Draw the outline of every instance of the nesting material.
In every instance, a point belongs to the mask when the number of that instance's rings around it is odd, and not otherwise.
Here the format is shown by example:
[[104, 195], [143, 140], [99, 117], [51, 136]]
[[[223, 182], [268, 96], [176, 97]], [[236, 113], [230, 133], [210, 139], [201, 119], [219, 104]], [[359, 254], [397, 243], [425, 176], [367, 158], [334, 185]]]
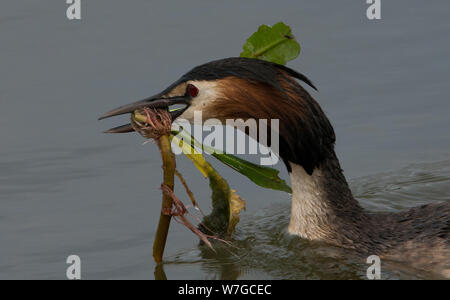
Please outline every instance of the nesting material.
[[137, 114], [133, 114], [131, 118], [131, 122], [133, 129], [144, 137], [149, 139], [153, 139], [158, 140], [161, 136], [165, 135], [169, 136], [171, 134], [172, 120], [170, 113], [164, 109], [156, 109], [142, 108], [137, 112], [141, 115], [146, 117], [145, 122], [140, 122], [143, 120], [139, 120], [134, 116]]
[[[178, 222], [186, 227], [190, 230], [196, 235], [212, 250], [216, 252], [214, 248], [209, 239], [219, 241], [230, 246], [232, 246], [231, 242], [221, 239], [216, 236], [206, 234], [197, 227], [195, 226], [188, 220], [187, 215], [190, 215], [187, 209], [182, 202], [174, 193], [171, 189], [164, 184], [162, 184], [161, 187], [163, 193], [171, 197], [173, 200], [174, 207], [173, 208], [171, 214], [175, 219]], [[201, 222], [200, 225], [204, 225]]]
[[163, 199], [162, 212], [159, 223], [154, 245], [154, 257], [156, 262], [161, 262], [163, 255], [171, 218], [173, 217], [176, 221], [182, 224], [195, 234], [208, 246], [215, 252], [210, 240], [216, 240], [231, 246], [233, 245], [229, 242], [212, 235], [208, 235], [197, 227], [193, 225], [187, 217], [190, 216], [196, 219], [201, 227], [214, 234], [202, 221], [195, 216], [190, 214], [186, 207], [178, 197], [173, 193], [173, 181], [175, 173], [182, 183], [192, 202], [193, 206], [203, 214], [194, 198], [192, 193], [183, 177], [175, 168], [175, 159], [170, 147], [169, 137], [171, 134], [172, 119], [170, 113], [164, 109], [156, 109], [142, 108], [131, 115], [131, 124], [134, 130], [147, 139], [151, 139], [155, 140], [162, 154], [164, 175], [164, 182], [161, 187], [163, 194]]

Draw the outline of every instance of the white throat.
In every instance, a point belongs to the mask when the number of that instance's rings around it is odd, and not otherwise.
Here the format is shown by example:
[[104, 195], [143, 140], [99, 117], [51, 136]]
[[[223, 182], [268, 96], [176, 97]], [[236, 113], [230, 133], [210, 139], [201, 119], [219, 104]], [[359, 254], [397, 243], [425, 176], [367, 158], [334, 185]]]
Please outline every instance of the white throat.
[[290, 162], [292, 170], [291, 176], [292, 194], [292, 202], [290, 223], [288, 229], [289, 233], [300, 236], [307, 239], [314, 240], [324, 240], [328, 238], [332, 230], [330, 226], [330, 218], [334, 218], [334, 214], [327, 200], [327, 194], [324, 188], [324, 177], [321, 169], [315, 169], [312, 175], [308, 175], [302, 166]]

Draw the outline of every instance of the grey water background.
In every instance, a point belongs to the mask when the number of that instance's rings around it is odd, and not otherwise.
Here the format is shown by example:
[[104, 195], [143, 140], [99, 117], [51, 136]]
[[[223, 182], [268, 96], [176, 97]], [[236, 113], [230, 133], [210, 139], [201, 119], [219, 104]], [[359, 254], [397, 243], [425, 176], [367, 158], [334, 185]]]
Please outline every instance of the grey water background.
[[[143, 1], [82, 1], [82, 21], [67, 21], [65, 1], [1, 0], [0, 9], [0, 279], [65, 279], [68, 255], [75, 254], [82, 258], [82, 278], [87, 279], [154, 279], [152, 245], [161, 203], [159, 187], [161, 180], [160, 158], [156, 146], [149, 144], [142, 146], [143, 139], [136, 135], [103, 135], [101, 131], [126, 121], [126, 117], [100, 122], [96, 118], [109, 109], [159, 92], [192, 67], [214, 59], [238, 55], [246, 38], [262, 24], [273, 24], [281, 20], [291, 26], [302, 47], [301, 57], [287, 65], [310, 76], [320, 92], [312, 92], [334, 124], [337, 135], [337, 152], [355, 194], [365, 207], [380, 211], [392, 211], [429, 202], [450, 200], [450, 38], [450, 3], [446, 1], [382, 1], [382, 21], [367, 21], [365, 0], [327, 1]], [[365, 278], [367, 264], [348, 252], [290, 237], [285, 232], [289, 217], [289, 194], [259, 188], [243, 177], [211, 160], [229, 182], [248, 203], [235, 236], [237, 250], [219, 246], [217, 255], [198, 245], [197, 238], [181, 225], [173, 222], [167, 245], [165, 271], [169, 279], [226, 279]], [[210, 208], [208, 185], [186, 158], [179, 157], [177, 162], [204, 211]], [[383, 278], [429, 278], [425, 275], [401, 266], [383, 270]], [[277, 167], [284, 179], [289, 177], [280, 162]]]

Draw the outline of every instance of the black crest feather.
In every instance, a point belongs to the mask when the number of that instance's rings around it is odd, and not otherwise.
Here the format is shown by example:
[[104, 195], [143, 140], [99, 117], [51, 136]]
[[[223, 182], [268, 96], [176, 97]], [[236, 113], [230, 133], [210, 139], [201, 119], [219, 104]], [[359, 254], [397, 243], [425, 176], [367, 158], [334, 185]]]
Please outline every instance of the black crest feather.
[[291, 76], [296, 78], [302, 81], [314, 89], [317, 90], [313, 83], [304, 75], [284, 66], [278, 64], [257, 59], [248, 58], [232, 57], [213, 61], [196, 67], [183, 76], [180, 81], [195, 80], [215, 80], [231, 76], [263, 83], [271, 85], [279, 89], [281, 88], [277, 80], [280, 71], [284, 71]]

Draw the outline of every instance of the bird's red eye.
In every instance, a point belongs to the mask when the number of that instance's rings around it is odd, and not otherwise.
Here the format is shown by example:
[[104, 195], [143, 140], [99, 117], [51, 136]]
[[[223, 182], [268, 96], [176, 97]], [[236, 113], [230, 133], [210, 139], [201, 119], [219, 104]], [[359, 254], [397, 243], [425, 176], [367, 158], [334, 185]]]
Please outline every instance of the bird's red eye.
[[197, 87], [191, 84], [188, 84], [187, 86], [187, 90], [188, 94], [192, 97], [196, 97], [198, 95], [199, 91]]

